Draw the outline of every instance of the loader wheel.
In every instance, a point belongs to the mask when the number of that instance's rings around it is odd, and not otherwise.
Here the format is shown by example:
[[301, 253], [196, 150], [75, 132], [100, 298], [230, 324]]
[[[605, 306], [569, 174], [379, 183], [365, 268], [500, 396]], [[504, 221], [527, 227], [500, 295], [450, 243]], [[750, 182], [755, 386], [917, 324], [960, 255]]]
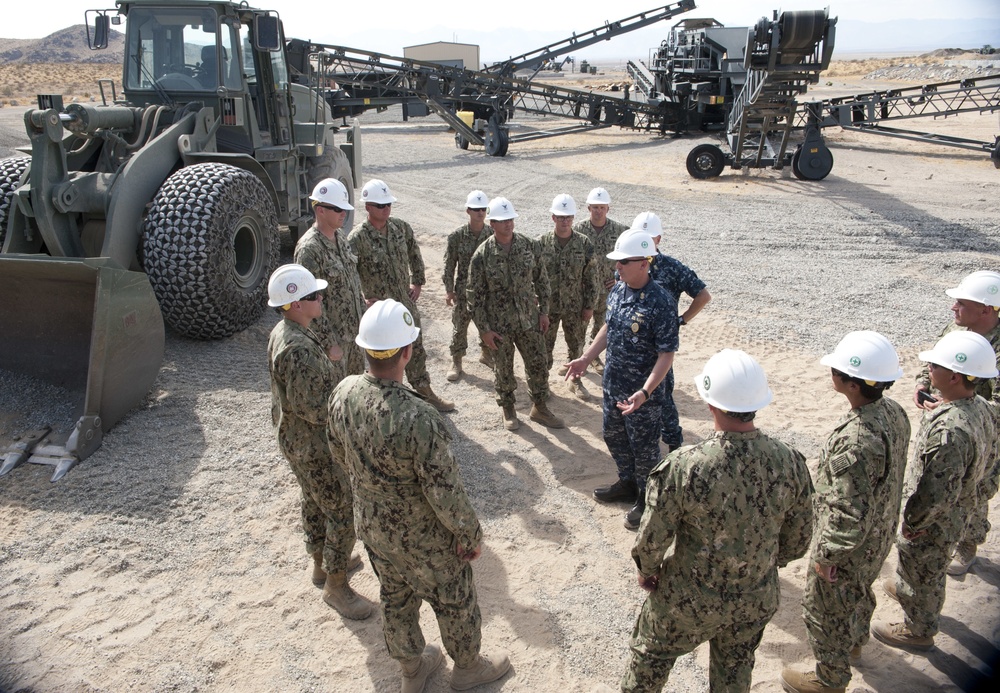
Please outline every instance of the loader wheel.
[[833, 154], [824, 144], [810, 146], [808, 150], [803, 151], [806, 145], [799, 145], [793, 154], [791, 163], [793, 173], [799, 180], [822, 180], [831, 172], [833, 164]]
[[165, 322], [177, 333], [194, 339], [214, 339], [227, 337], [247, 328], [261, 316], [266, 307], [268, 278], [278, 263], [279, 245], [278, 224], [272, 197], [262, 182], [252, 173], [226, 164], [204, 163], [183, 168], [169, 177], [154, 198], [144, 224], [143, 245], [146, 272], [159, 302]]
[[[354, 181], [348, 156], [338, 147], [326, 147], [322, 156], [309, 158], [309, 166], [307, 174], [308, 190], [305, 191], [307, 196], [311, 194], [314, 187], [323, 179], [332, 178], [339, 180], [347, 189], [350, 203], [354, 207], [355, 199]], [[344, 231], [349, 233], [353, 226], [355, 213], [353, 210], [348, 212], [343, 225]]]
[[13, 192], [20, 185], [20, 181], [31, 161], [31, 157], [13, 157], [0, 160], [0, 249], [2, 249], [10, 217], [9, 213], [13, 203]]
[[718, 146], [710, 144], [702, 144], [695, 147], [689, 154], [686, 160], [686, 168], [691, 176], [698, 179], [706, 179], [718, 177], [721, 173], [725, 166], [725, 156]]

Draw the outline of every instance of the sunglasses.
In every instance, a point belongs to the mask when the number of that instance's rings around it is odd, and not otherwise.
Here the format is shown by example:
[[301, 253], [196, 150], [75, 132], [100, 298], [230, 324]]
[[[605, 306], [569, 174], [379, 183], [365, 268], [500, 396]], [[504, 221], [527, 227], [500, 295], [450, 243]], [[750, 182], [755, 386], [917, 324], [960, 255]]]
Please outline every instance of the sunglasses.
[[342, 213], [347, 211], [334, 205], [324, 204], [316, 204], [315, 206], [338, 213]]
[[378, 203], [370, 202], [366, 203], [380, 210], [388, 208], [392, 206], [392, 203]]
[[622, 265], [627, 265], [634, 262], [642, 262], [646, 260], [646, 258], [627, 258], [618, 260], [618, 263]]
[[320, 299], [322, 295], [320, 291], [316, 291], [296, 300], [301, 301], [315, 301]]

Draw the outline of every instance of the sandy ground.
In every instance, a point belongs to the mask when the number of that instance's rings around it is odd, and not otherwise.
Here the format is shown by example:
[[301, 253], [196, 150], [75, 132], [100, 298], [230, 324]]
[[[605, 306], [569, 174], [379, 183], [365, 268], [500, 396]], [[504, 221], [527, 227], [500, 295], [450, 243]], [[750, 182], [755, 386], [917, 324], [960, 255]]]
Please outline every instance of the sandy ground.
[[[484, 648], [510, 651], [514, 672], [484, 691], [588, 691], [599, 682], [615, 687], [628, 653], [627, 640], [642, 600], [629, 554], [634, 535], [621, 526], [626, 506], [597, 504], [590, 492], [613, 478], [613, 465], [601, 437], [599, 400], [576, 401], [553, 373], [551, 408], [569, 422], [565, 430], [550, 431], [526, 420], [529, 402], [523, 381], [518, 390], [521, 430], [503, 431], [488, 370], [470, 358], [462, 381], [445, 383], [451, 322], [440, 277], [446, 233], [463, 223], [463, 198], [473, 187], [509, 197], [521, 212], [516, 229], [534, 236], [549, 229], [547, 206], [555, 193], [570, 192], [580, 204], [590, 188], [601, 184], [613, 195], [612, 217], [625, 222], [649, 208], [667, 221], [666, 250], [696, 268], [716, 298], [684, 332], [676, 362], [677, 400], [688, 444], [710, 435], [711, 422], [690, 381], [708, 357], [723, 347], [742, 347], [763, 362], [776, 400], [759, 416], [759, 426], [800, 448], [814, 465], [823, 441], [847, 405], [832, 390], [819, 360], [850, 329], [879, 329], [892, 338], [903, 356], [906, 378], [891, 394], [906, 406], [916, 431], [918, 413], [910, 401], [917, 354], [950, 318], [945, 290], [973, 269], [999, 268], [996, 214], [1000, 174], [983, 154], [829, 132], [837, 163], [825, 182], [799, 182], [787, 171], [727, 171], [715, 181], [695, 181], [683, 170], [686, 153], [703, 138], [668, 140], [613, 130], [518, 145], [504, 161], [457, 150], [439, 122], [429, 119], [403, 124], [374, 117], [365, 131], [365, 176], [388, 180], [400, 201], [394, 212], [414, 225], [428, 269], [421, 305], [433, 387], [458, 405], [447, 417], [463, 477], [486, 532], [484, 555], [474, 564], [483, 615]], [[350, 623], [324, 605], [312, 584], [300, 538], [297, 486], [271, 435], [265, 347], [275, 317], [269, 313], [247, 332], [222, 342], [191, 342], [169, 334], [163, 367], [148, 399], [106, 436], [103, 448], [54, 485], [48, 468], [28, 465], [0, 481], [0, 691], [398, 691], [398, 666], [386, 655], [379, 618]], [[970, 575], [950, 580], [938, 648], [921, 656], [870, 643], [849, 691], [968, 691], [981, 680], [1000, 643], [1000, 533], [993, 531]], [[781, 666], [810, 658], [799, 607], [807, 568], [804, 558], [781, 570], [782, 603], [757, 653], [753, 690], [778, 691]], [[60, 394], [0, 373], [0, 448], [26, 428], [65, 414]], [[707, 691], [708, 647], [678, 660], [668, 690]], [[941, 123], [946, 130], [992, 141], [997, 116], [970, 116]], [[377, 599], [377, 582], [367, 564], [351, 582], [366, 598]], [[876, 618], [898, 619], [901, 610], [879, 591]], [[447, 691], [450, 663], [432, 677], [427, 691]], [[428, 641], [441, 642], [428, 607], [421, 616]], [[586, 388], [599, 397], [599, 379], [590, 373]], [[881, 574], [891, 576], [897, 559], [892, 553]]]

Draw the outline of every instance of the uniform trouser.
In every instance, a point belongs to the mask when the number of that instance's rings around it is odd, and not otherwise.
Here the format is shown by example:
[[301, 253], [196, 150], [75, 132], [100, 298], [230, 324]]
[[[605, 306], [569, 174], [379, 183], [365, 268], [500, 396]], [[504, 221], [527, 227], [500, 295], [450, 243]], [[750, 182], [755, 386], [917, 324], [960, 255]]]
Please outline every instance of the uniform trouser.
[[[706, 640], [710, 642], [710, 661], [709, 680], [711, 693], [744, 693], [750, 689], [756, 650], [760, 643], [764, 629], [776, 609], [747, 608], [739, 599], [702, 604], [688, 600], [669, 603], [654, 593], [647, 598], [635, 625], [630, 643], [631, 659], [621, 682], [621, 690], [626, 693], [642, 693], [661, 691], [677, 658], [692, 651]], [[661, 582], [660, 589], [669, 590], [671, 586]]]
[[671, 450], [679, 448], [683, 442], [683, 434], [679, 419], [679, 413], [674, 402], [672, 394], [674, 389], [674, 372], [672, 367], [666, 375], [661, 386], [665, 395], [665, 399], [662, 405], [662, 430], [661, 435], [663, 443], [670, 446]]
[[598, 296], [595, 306], [590, 334], [590, 338], [592, 341], [605, 323], [606, 319], [607, 292]]
[[562, 324], [564, 336], [567, 345], [568, 361], [581, 357], [586, 330], [586, 325], [579, 312], [571, 313], [550, 314], [550, 323], [549, 328], [545, 335], [545, 339], [548, 369], [551, 370], [554, 363], [554, 347], [557, 339], [558, 327]]
[[439, 584], [430, 584], [413, 575], [403, 575], [391, 560], [366, 547], [374, 571], [380, 581], [380, 604], [384, 637], [390, 656], [400, 661], [420, 657], [426, 643], [419, 624], [421, 602], [427, 600], [435, 613], [444, 646], [458, 667], [469, 667], [477, 660], [481, 645], [481, 618], [471, 566], [466, 561], [455, 577]]
[[350, 554], [356, 540], [354, 525], [353, 500], [349, 477], [331, 457], [305, 459], [285, 454], [301, 488], [301, 510], [306, 550], [310, 555], [322, 549], [324, 570], [329, 573], [346, 571]]
[[623, 415], [616, 406], [616, 401], [605, 388], [603, 398], [603, 436], [610, 453], [616, 464], [619, 478], [624, 481], [634, 481], [641, 497], [644, 493], [648, 474], [659, 461], [659, 438], [661, 422], [661, 406], [655, 399], [643, 404], [639, 409], [628, 415]]
[[[423, 329], [412, 345], [412, 357], [405, 367], [405, 373], [408, 381], [413, 388], [417, 388], [430, 385], [430, 377], [426, 367], [426, 353], [423, 347]], [[399, 301], [412, 313], [415, 325], [418, 329], [421, 325], [419, 312], [413, 302], [408, 299]]]
[[[468, 337], [467, 339], [468, 328], [472, 320], [471, 313], [468, 308], [468, 301], [459, 292], [456, 299], [452, 314], [453, 329], [450, 350], [452, 357], [462, 357], [467, 353], [468, 347]], [[480, 344], [483, 349], [486, 348], [480, 340]]]
[[897, 536], [897, 549], [899, 560], [897, 570], [896, 593], [906, 617], [906, 624], [914, 635], [921, 637], [933, 636], [938, 632], [940, 615], [945, 599], [946, 571], [951, 559], [951, 553], [955, 543], [954, 538], [942, 533], [937, 532], [923, 535], [911, 541]]
[[[863, 646], [868, 642], [870, 621], [876, 605], [876, 599], [871, 586], [878, 575], [882, 562], [877, 565], [872, 564], [867, 570], [858, 571], [851, 568], [837, 567], [836, 582], [830, 584], [813, 570], [808, 571], [806, 589], [803, 601], [803, 615], [810, 645], [817, 661], [816, 673], [824, 685], [831, 687], [846, 687], [852, 677], [849, 659], [851, 649], [856, 646]], [[810, 558], [810, 566], [815, 564]]]
[[548, 382], [548, 370], [545, 357], [545, 345], [542, 333], [536, 330], [502, 332], [502, 338], [494, 355], [495, 362], [494, 369], [497, 403], [501, 406], [512, 406], [515, 402], [516, 381], [513, 370], [513, 362], [515, 346], [524, 363], [529, 395], [534, 403], [541, 404], [547, 401], [549, 395]]
[[991, 524], [988, 518], [990, 500], [997, 494], [1000, 483], [1000, 455], [988, 469], [977, 487], [977, 500], [976, 504], [967, 517], [961, 538], [959, 543], [966, 543], [976, 545], [984, 543], [991, 528]]

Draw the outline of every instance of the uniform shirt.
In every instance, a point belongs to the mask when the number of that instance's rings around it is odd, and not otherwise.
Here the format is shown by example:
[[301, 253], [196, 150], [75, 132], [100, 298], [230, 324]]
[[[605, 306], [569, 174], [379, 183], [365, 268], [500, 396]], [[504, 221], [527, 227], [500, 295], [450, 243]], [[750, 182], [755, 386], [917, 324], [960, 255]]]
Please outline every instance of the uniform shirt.
[[897, 527], [911, 428], [904, 409], [890, 398], [883, 398], [851, 410], [840, 420], [826, 442], [819, 460], [813, 503], [815, 521], [811, 554], [813, 561], [847, 568], [882, 562], [894, 539]]
[[470, 311], [479, 332], [494, 331], [501, 333], [538, 330], [539, 314], [549, 314], [550, 284], [545, 268], [538, 255], [536, 243], [522, 234], [514, 233], [509, 250], [504, 250], [493, 235], [476, 249], [470, 262], [467, 295]]
[[474, 252], [482, 242], [494, 234], [491, 226], [485, 225], [478, 235], [473, 233], [468, 223], [448, 235], [443, 274], [442, 278], [447, 293], [456, 293], [460, 299], [464, 300], [468, 277], [469, 263]]
[[570, 236], [566, 244], [562, 245], [553, 231], [542, 235], [537, 241], [540, 255], [545, 266], [550, 286], [550, 310], [553, 315], [563, 314], [580, 313], [584, 310], [593, 310], [597, 297], [596, 276], [593, 246], [586, 236], [573, 232]]
[[693, 270], [674, 258], [658, 252], [654, 257], [650, 270], [650, 276], [674, 298], [675, 302], [679, 300], [681, 293], [686, 293], [692, 298], [696, 297], [706, 286]]
[[811, 501], [812, 485], [803, 454], [755, 429], [750, 432], [717, 432], [707, 441], [672, 452], [653, 469], [648, 478], [646, 507], [631, 554], [644, 578], [659, 574], [660, 590], [671, 590], [674, 585], [688, 585], [690, 592], [743, 599], [751, 595], [777, 603], [777, 568], [803, 555], [809, 545], [812, 523]]
[[[993, 404], [996, 410], [1000, 410], [1000, 376], [992, 379], [981, 379], [976, 388], [976, 393]], [[1000, 370], [1000, 323], [984, 336], [990, 343], [997, 358], [997, 366]], [[917, 387], [931, 391], [932, 389], [928, 368], [926, 362], [916, 378]], [[942, 331], [939, 338], [953, 331], [965, 330], [966, 328], [958, 326], [953, 321]]]
[[455, 559], [457, 544], [467, 551], [479, 545], [482, 536], [481, 527], [462, 484], [457, 465], [450, 451], [451, 439], [441, 415], [417, 394], [397, 381], [380, 379], [367, 374], [345, 378], [335, 389], [330, 401], [329, 433], [337, 456], [343, 456], [352, 481], [356, 533], [365, 544], [383, 557], [396, 555], [423, 556], [426, 560], [409, 560], [405, 563], [424, 573], [425, 584], [436, 584], [442, 570], [458, 571], [465, 562]]
[[287, 319], [282, 319], [273, 329], [269, 337], [268, 353], [272, 398], [272, 418], [281, 450], [287, 457], [296, 456], [302, 459], [314, 459], [318, 456], [329, 456], [326, 428], [328, 399], [337, 381], [336, 372], [317, 335], [309, 329]]
[[338, 344], [344, 352], [343, 362], [349, 374], [360, 374], [364, 369], [363, 354], [354, 342], [365, 307], [357, 265], [357, 258], [348, 245], [346, 234], [338, 230], [336, 243], [325, 236], [314, 225], [300, 238], [295, 248], [294, 261], [304, 266], [316, 277], [328, 281], [328, 286], [323, 292], [323, 311], [321, 317], [312, 323], [312, 330], [319, 336], [325, 348]]
[[407, 222], [391, 217], [387, 221], [387, 233], [383, 234], [366, 221], [355, 227], [348, 237], [348, 241], [358, 260], [357, 268], [365, 298], [369, 300], [392, 298], [407, 305], [411, 303], [408, 294], [410, 285], [422, 286], [425, 282], [425, 272], [420, 250], [415, 240], [413, 230]]
[[996, 437], [992, 409], [979, 395], [946, 403], [924, 414], [915, 445], [913, 459], [908, 469], [904, 493], [903, 521], [912, 532], [927, 530], [939, 535], [947, 541], [958, 541], [966, 516], [975, 506], [977, 499], [977, 485], [982, 477]]
[[606, 282], [615, 279], [615, 261], [607, 259], [607, 254], [613, 251], [618, 238], [628, 227], [609, 218], [601, 231], [596, 230], [589, 219], [578, 223], [573, 226], [573, 231], [589, 238], [592, 244], [595, 257], [595, 277], [597, 284], [598, 298], [604, 297], [608, 294], [604, 286]]
[[[639, 390], [652, 370], [661, 352], [677, 352], [678, 344], [677, 306], [675, 300], [657, 283], [651, 280], [641, 289], [632, 289], [624, 282], [618, 282], [608, 295], [606, 316], [607, 328], [607, 345], [603, 389], [617, 401], [626, 398]], [[665, 396], [662, 387], [657, 387], [649, 398], [661, 402]]]

